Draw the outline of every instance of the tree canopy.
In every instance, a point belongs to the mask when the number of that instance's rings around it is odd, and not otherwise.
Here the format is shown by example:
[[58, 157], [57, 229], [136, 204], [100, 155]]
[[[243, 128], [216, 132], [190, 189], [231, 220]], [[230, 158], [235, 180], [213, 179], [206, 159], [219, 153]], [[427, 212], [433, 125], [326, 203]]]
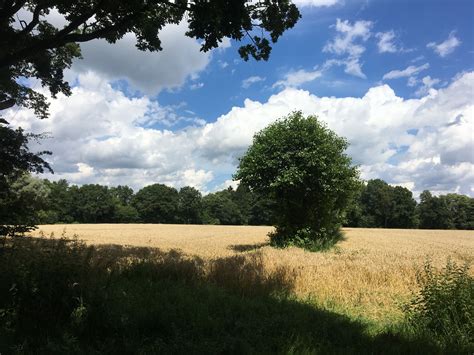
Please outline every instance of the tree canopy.
[[348, 145], [345, 139], [338, 136], [313, 116], [304, 117], [301, 112], [295, 112], [270, 125], [255, 135], [251, 146], [241, 159], [235, 177], [255, 192], [264, 196], [268, 196], [275, 202], [273, 206], [276, 223], [276, 232], [270, 237], [275, 245], [297, 245], [312, 249], [328, 244], [340, 237], [339, 228], [344, 216], [344, 211], [357, 185], [358, 172], [345, 152]]
[[179, 195], [177, 189], [161, 184], [154, 184], [145, 187], [137, 192], [132, 201], [132, 205], [136, 208], [144, 223], [176, 223], [178, 216], [178, 203]]
[[[44, 95], [32, 89], [20, 79], [33, 78], [40, 80], [42, 85], [48, 88], [53, 96], [61, 92], [66, 95], [70, 95], [70, 87], [64, 79], [64, 70], [72, 65], [73, 60], [81, 56], [80, 43], [102, 38], [110, 43], [114, 43], [128, 33], [133, 33], [137, 39], [136, 46], [139, 50], [161, 51], [160, 31], [168, 24], [176, 24], [186, 19], [189, 28], [186, 35], [201, 41], [201, 51], [207, 51], [217, 47], [225, 37], [240, 41], [247, 40], [239, 49], [240, 55], [245, 61], [252, 57], [258, 60], [268, 60], [271, 50], [271, 43], [275, 43], [286, 30], [294, 26], [300, 16], [297, 7], [288, 0], [261, 0], [257, 1], [243, 0], [190, 1], [184, 0], [88, 0], [71, 1], [59, 0], [48, 1], [39, 0], [9, 0], [0, 2], [0, 110], [17, 105], [33, 108], [38, 117], [43, 118], [48, 115], [48, 104]], [[63, 26], [55, 26], [48, 16], [54, 13], [63, 19]]]
[[351, 209], [360, 209], [359, 221], [354, 219], [349, 223], [354, 226], [369, 227], [392, 228], [412, 228], [416, 226], [416, 212], [415, 214], [416, 203], [410, 190], [401, 186], [392, 186], [380, 179], [369, 180], [362, 188], [357, 200], [351, 205]]
[[[15, 130], [8, 127], [5, 121], [0, 119], [0, 236], [5, 235], [12, 235], [18, 232], [27, 231], [33, 227], [32, 220], [32, 210], [36, 204], [36, 198], [30, 196], [33, 189], [25, 189], [24, 186], [29, 185], [30, 181], [25, 174], [27, 172], [34, 172], [41, 173], [47, 170], [52, 171], [48, 163], [41, 157], [45, 154], [51, 154], [46, 151], [34, 154], [29, 151], [28, 146], [28, 142], [39, 137], [37, 135], [29, 134], [25, 134], [21, 128]], [[29, 197], [32, 202], [28, 202]], [[25, 194], [26, 190], [30, 191]]]

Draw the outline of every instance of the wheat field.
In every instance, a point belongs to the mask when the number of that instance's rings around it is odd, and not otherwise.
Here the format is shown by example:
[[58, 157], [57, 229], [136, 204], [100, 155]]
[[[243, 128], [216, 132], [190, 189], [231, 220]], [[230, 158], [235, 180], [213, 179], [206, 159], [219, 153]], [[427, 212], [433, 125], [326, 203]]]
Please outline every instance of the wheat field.
[[416, 273], [428, 259], [436, 267], [444, 266], [448, 258], [461, 264], [474, 262], [474, 231], [411, 230], [344, 228], [345, 240], [330, 252], [314, 253], [295, 248], [276, 249], [269, 246], [267, 235], [272, 227], [139, 224], [109, 224], [89, 225], [73, 224], [69, 225], [44, 225], [31, 234], [58, 237], [62, 235], [69, 237], [76, 236], [87, 243], [96, 245], [113, 244], [141, 247], [158, 248], [162, 251], [178, 250], [191, 258], [196, 256], [204, 260], [202, 267], [208, 273], [216, 263], [224, 261], [229, 264], [228, 273], [222, 277], [237, 277], [240, 281], [246, 275], [232, 275], [249, 271], [231, 265], [237, 260], [247, 259], [259, 265], [267, 277], [282, 271], [292, 286], [292, 290], [298, 298], [316, 303], [322, 307], [383, 324], [399, 320], [402, 315], [401, 306], [417, 290]]

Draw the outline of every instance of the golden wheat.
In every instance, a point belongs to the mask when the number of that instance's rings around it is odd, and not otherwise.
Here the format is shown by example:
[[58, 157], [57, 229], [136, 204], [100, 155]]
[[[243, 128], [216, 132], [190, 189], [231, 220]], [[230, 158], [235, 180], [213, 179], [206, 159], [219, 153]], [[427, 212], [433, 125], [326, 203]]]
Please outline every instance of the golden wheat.
[[[437, 267], [444, 266], [448, 257], [459, 263], [472, 263], [474, 259], [474, 231], [464, 231], [363, 229], [348, 228], [344, 230], [346, 239], [330, 252], [314, 253], [295, 248], [277, 249], [268, 246], [267, 234], [272, 227], [226, 226], [119, 224], [82, 225], [42, 225], [33, 235], [75, 235], [90, 244], [114, 244], [158, 248], [163, 251], [177, 249], [190, 256], [198, 256], [207, 261], [204, 272], [212, 273], [212, 268], [220, 264], [220, 270], [226, 270], [224, 274], [211, 276], [220, 279], [238, 277], [241, 283], [248, 276], [247, 284], [250, 288], [256, 272], [242, 267], [242, 259], [252, 259], [253, 264], [257, 260], [265, 275], [257, 276], [270, 278], [277, 273], [291, 277], [292, 289], [299, 298], [308, 298], [326, 308], [380, 322], [391, 322], [401, 317], [400, 304], [404, 302], [416, 288], [416, 272], [428, 258]], [[227, 268], [222, 268], [223, 261], [229, 264]], [[239, 272], [247, 275], [231, 275]]]

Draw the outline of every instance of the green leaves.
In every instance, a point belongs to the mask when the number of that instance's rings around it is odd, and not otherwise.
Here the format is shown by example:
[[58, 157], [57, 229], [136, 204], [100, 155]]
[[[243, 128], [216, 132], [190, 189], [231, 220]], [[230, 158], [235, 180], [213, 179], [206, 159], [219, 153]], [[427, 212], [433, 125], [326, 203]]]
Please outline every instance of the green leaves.
[[344, 152], [348, 142], [330, 130], [314, 116], [304, 117], [301, 112], [295, 112], [272, 124], [255, 135], [252, 145], [241, 159], [234, 178], [240, 180], [258, 194], [272, 198], [275, 202], [276, 225], [277, 229], [274, 240], [306, 239], [304, 243], [297, 243], [306, 247], [320, 239], [338, 235], [337, 231], [341, 220], [341, 212], [347, 205], [357, 185], [358, 173], [357, 169], [351, 165], [351, 160]]
[[459, 353], [470, 353], [474, 348], [474, 278], [469, 274], [469, 264], [461, 266], [448, 259], [446, 266], [443, 270], [436, 270], [429, 261], [426, 262], [423, 270], [416, 275], [420, 291], [405, 308], [408, 322], [416, 332], [422, 335], [426, 335], [447, 351], [455, 353], [454, 348]]

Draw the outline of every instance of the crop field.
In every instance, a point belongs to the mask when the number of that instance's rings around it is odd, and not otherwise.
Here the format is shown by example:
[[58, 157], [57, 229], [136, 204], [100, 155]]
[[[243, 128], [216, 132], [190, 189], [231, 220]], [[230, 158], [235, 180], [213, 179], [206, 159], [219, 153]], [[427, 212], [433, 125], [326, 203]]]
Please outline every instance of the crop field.
[[271, 227], [131, 224], [114, 224], [88, 225], [74, 224], [70, 225], [42, 225], [33, 235], [77, 237], [88, 244], [101, 245], [111, 244], [137, 247], [156, 248], [163, 252], [176, 251], [190, 260], [199, 260], [199, 267], [204, 274], [212, 274], [219, 264], [220, 275], [212, 275], [225, 283], [238, 280], [240, 287], [253, 288], [253, 283], [278, 278], [297, 298], [310, 302], [326, 309], [358, 319], [365, 320], [382, 327], [400, 320], [402, 316], [401, 305], [406, 302], [417, 287], [416, 274], [428, 260], [436, 267], [444, 266], [448, 258], [460, 264], [474, 262], [474, 231], [367, 229], [344, 228], [345, 239], [332, 251], [321, 253], [313, 253], [294, 248], [276, 249], [269, 246], [267, 235]]

